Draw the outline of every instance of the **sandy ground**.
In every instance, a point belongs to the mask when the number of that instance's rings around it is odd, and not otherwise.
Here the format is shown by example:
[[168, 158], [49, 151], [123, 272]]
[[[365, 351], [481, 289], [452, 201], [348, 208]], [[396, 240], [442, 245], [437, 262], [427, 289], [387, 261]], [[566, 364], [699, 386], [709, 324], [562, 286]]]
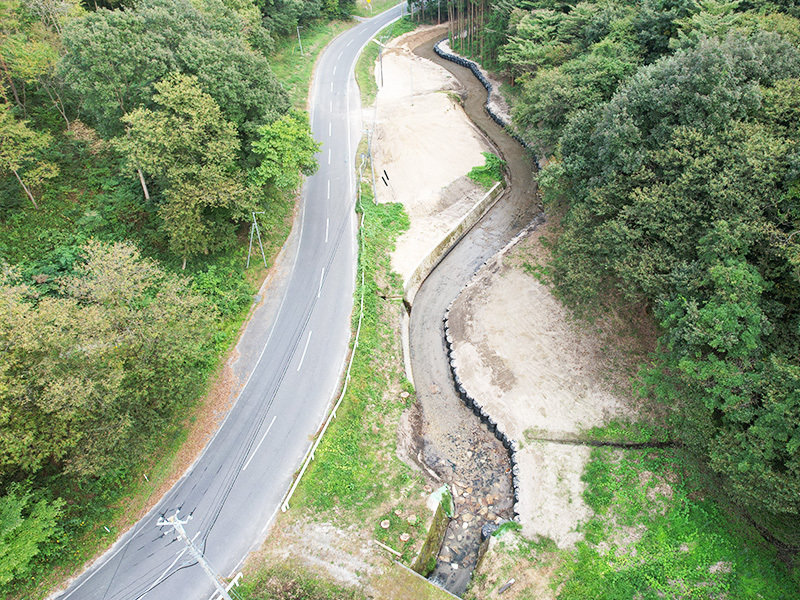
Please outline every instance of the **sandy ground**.
[[[481, 402], [511, 437], [523, 443], [519, 456], [521, 489], [519, 509], [525, 536], [551, 538], [561, 547], [570, 547], [582, 537], [577, 528], [590, 514], [582, 498], [584, 487], [581, 477], [590, 452], [588, 447], [539, 441], [535, 438], [573, 438], [583, 430], [630, 413], [601, 368], [604, 362], [603, 340], [571, 323], [566, 309], [533, 277], [514, 265], [538, 243], [540, 232], [534, 232], [522, 244], [506, 249], [481, 270], [455, 302], [449, 317], [458, 371], [469, 393]], [[457, 89], [458, 83], [443, 69], [412, 54], [410, 50], [426, 32], [418, 31], [396, 40], [383, 56], [384, 82], [377, 99], [373, 144], [378, 176], [386, 169], [390, 186], [376, 180], [379, 202], [401, 201], [410, 217], [410, 230], [399, 238], [391, 263], [404, 280], [447, 230], [483, 193], [463, 177], [473, 166], [484, 163], [480, 153], [490, 149], [461, 109], [453, 94], [441, 93]]]
[[[365, 115], [374, 114], [374, 131], [372, 147], [376, 168], [376, 197], [379, 202], [399, 202], [403, 204], [411, 222], [410, 228], [398, 239], [391, 266], [405, 281], [419, 263], [452, 227], [486, 191], [465, 177], [472, 167], [484, 164], [483, 152], [492, 150], [460, 107], [458, 100], [459, 82], [444, 69], [413, 54], [411, 50], [420, 40], [430, 38], [434, 29], [446, 33], [446, 26], [422, 28], [393, 40], [383, 54], [383, 87], [379, 68], [375, 68], [379, 91], [374, 109], [365, 111]], [[389, 177], [388, 186], [380, 180], [384, 170]]]
[[511, 437], [522, 443], [518, 454], [521, 487], [519, 505], [523, 534], [529, 537], [543, 536], [554, 540], [559, 547], [568, 548], [583, 537], [577, 527], [591, 515], [582, 497], [585, 485], [580, 479], [591, 450], [586, 446], [551, 443], [542, 439], [575, 439], [584, 430], [607, 423], [612, 418], [630, 416], [631, 412], [619, 390], [621, 383], [610, 368], [604, 340], [597, 331], [571, 319], [569, 313], [541, 282], [520, 267], [523, 262], [542, 252], [540, 238], [547, 228], [542, 226], [507, 248], [480, 270], [454, 303], [450, 313], [450, 326], [454, 341], [455, 366], [468, 392], [482, 404]]

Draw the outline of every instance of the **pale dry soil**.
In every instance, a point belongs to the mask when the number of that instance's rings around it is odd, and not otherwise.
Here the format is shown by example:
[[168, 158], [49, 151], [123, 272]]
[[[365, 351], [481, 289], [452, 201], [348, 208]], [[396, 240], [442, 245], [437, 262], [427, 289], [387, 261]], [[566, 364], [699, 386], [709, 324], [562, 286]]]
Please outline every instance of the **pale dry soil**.
[[[495, 598], [503, 583], [514, 576], [516, 582], [502, 598], [553, 598], [556, 592], [547, 584], [561, 559], [553, 546], [568, 550], [584, 537], [579, 527], [593, 515], [583, 500], [585, 485], [581, 478], [590, 455], [590, 447], [554, 442], [580, 440], [588, 428], [605, 425], [613, 418], [634, 420], [641, 412], [630, 386], [637, 360], [652, 346], [652, 333], [642, 326], [641, 314], [618, 312], [592, 323], [575, 318], [530, 269], [530, 265], [544, 265], [548, 255], [541, 239], [557, 234], [557, 218], [551, 223], [527, 230], [484, 266], [454, 302], [449, 315], [455, 367], [465, 388], [497, 421], [499, 426], [522, 446], [517, 455], [520, 472], [520, 501], [518, 507], [523, 536], [533, 542], [543, 542], [542, 548], [516, 556], [513, 549], [499, 553], [490, 551], [477, 574], [471, 597]], [[642, 532], [626, 532], [633, 540]], [[506, 543], [513, 543], [513, 536], [505, 535]]]
[[550, 538], [561, 548], [570, 548], [583, 537], [578, 526], [591, 515], [582, 498], [585, 485], [580, 479], [591, 451], [589, 447], [547, 442], [542, 439], [571, 439], [584, 430], [605, 424], [614, 417], [631, 417], [631, 409], [618, 389], [616, 376], [606, 361], [608, 351], [600, 335], [570, 318], [568, 311], [537, 278], [516, 265], [535, 251], [545, 228], [539, 228], [503, 250], [479, 271], [451, 308], [449, 322], [453, 343], [455, 367], [468, 393], [484, 406], [511, 438], [521, 442], [522, 448], [517, 454], [520, 471], [520, 500], [518, 508], [525, 536]]
[[[410, 50], [425, 40], [446, 33], [446, 26], [421, 28], [394, 40], [383, 53], [383, 86], [379, 90], [374, 108], [365, 111], [365, 115], [373, 115], [374, 125], [368, 121], [367, 126], [374, 131], [372, 144], [376, 173], [376, 198], [378, 202], [401, 202], [410, 220], [410, 228], [398, 238], [391, 266], [404, 282], [419, 264], [486, 191], [465, 177], [471, 169], [484, 163], [482, 152], [491, 152], [491, 147], [461, 108], [459, 100], [460, 84], [448, 71], [416, 55]], [[389, 177], [388, 186], [379, 178], [385, 172]], [[380, 67], [376, 67], [377, 80], [380, 85]]]

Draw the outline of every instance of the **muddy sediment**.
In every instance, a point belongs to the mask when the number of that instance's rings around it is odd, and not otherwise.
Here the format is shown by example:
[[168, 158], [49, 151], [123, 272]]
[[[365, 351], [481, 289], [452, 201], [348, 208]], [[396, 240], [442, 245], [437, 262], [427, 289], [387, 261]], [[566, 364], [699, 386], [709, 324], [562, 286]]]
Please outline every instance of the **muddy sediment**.
[[438, 37], [415, 48], [415, 53], [440, 65], [452, 73], [464, 88], [463, 98], [466, 113], [491, 142], [507, 163], [509, 188], [490, 211], [450, 252], [426, 279], [416, 296], [410, 318], [411, 361], [421, 413], [413, 422], [418, 433], [417, 450], [410, 453], [430, 476], [449, 484], [455, 499], [455, 517], [448, 528], [432, 580], [454, 594], [461, 595], [465, 590], [476, 562], [483, 526], [497, 524], [513, 516], [513, 492], [510, 463], [507, 451], [500, 442], [461, 401], [455, 390], [445, 346], [443, 320], [447, 307], [482, 264], [498, 251], [540, 212], [533, 176], [533, 161], [529, 154], [488, 116], [484, 109], [486, 91], [469, 70], [436, 56], [432, 49]]

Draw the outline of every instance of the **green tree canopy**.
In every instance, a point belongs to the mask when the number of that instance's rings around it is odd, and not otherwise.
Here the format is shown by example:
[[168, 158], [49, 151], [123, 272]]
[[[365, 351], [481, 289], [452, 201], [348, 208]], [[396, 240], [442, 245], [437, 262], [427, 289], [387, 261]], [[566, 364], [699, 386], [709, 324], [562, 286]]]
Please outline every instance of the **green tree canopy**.
[[40, 546], [51, 538], [57, 528], [56, 522], [63, 504], [60, 500], [49, 504], [44, 500], [34, 501], [30, 492], [22, 492], [15, 486], [5, 495], [0, 497], [0, 585], [6, 585], [15, 579], [25, 575], [29, 570], [31, 561], [39, 552]]
[[202, 87], [220, 106], [226, 118], [236, 126], [246, 152], [258, 127], [275, 119], [288, 108], [288, 99], [273, 75], [265, 57], [252, 50], [246, 41], [247, 19], [218, 0], [204, 0], [197, 7], [188, 0], [144, 0], [131, 9], [116, 11], [102, 9], [70, 22], [65, 29], [64, 40], [67, 53], [64, 59], [64, 75], [94, 126], [107, 137], [118, 135], [122, 129], [121, 116], [139, 107], [151, 108], [155, 84], [173, 71], [195, 76]]
[[292, 190], [297, 188], [301, 181], [300, 174], [310, 175], [316, 171], [318, 164], [314, 155], [320, 150], [320, 144], [312, 138], [307, 115], [292, 111], [273, 123], [262, 127], [259, 131], [261, 139], [253, 143], [253, 151], [261, 158], [261, 163], [252, 173], [252, 181], [259, 186], [272, 185], [281, 190]]
[[631, 300], [653, 304], [663, 328], [660, 350], [648, 375], [649, 389], [674, 411], [676, 431], [723, 475], [741, 499], [758, 510], [781, 514], [800, 514], [800, 464], [796, 448], [800, 437], [800, 397], [796, 357], [800, 355], [800, 268], [800, 240], [790, 234], [800, 227], [797, 197], [800, 135], [794, 125], [800, 57], [797, 48], [775, 33], [758, 32], [750, 36], [700, 40], [698, 45], [639, 69], [606, 104], [575, 113], [563, 131], [556, 159], [540, 177], [551, 203], [562, 203], [564, 231], [556, 247], [553, 272], [561, 293], [580, 303], [613, 285]]
[[171, 240], [171, 247], [185, 258], [207, 251], [219, 242], [219, 236], [214, 234], [226, 215], [210, 214], [219, 209], [227, 209], [227, 217], [236, 213], [237, 206], [243, 202], [245, 192], [234, 173], [235, 161], [239, 147], [235, 127], [224, 118], [219, 107], [212, 97], [201, 90], [195, 77], [174, 73], [155, 85], [155, 110], [139, 108], [122, 117], [128, 128], [127, 134], [115, 140], [115, 145], [128, 159], [132, 166], [138, 166], [158, 181], [165, 192], [166, 200], [160, 211]]
[[51, 143], [51, 136], [45, 132], [38, 132], [28, 127], [25, 121], [21, 121], [15, 118], [8, 104], [0, 103], [0, 171], [12, 172], [34, 207], [38, 209], [38, 204], [30, 188], [41, 183], [45, 180], [54, 177], [58, 172], [57, 166], [41, 158], [41, 151]]
[[187, 365], [201, 368], [208, 355], [208, 328], [215, 318], [199, 297], [189, 291], [188, 282], [167, 274], [128, 244], [118, 243], [110, 246], [92, 243], [84, 247], [85, 263], [61, 282], [61, 295], [38, 297], [35, 287], [20, 283], [14, 271], [6, 269], [0, 275], [0, 421], [0, 481], [37, 475], [45, 466], [81, 476], [96, 474], [122, 452], [137, 453], [137, 441], [165, 424], [177, 406], [195, 396], [197, 379]]

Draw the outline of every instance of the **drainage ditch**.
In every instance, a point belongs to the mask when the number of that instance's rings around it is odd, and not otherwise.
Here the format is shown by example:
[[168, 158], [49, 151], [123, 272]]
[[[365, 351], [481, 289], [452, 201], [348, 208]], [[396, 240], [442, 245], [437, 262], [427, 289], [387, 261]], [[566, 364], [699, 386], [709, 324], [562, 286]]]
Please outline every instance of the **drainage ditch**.
[[422, 414], [420, 462], [427, 472], [450, 488], [455, 506], [454, 516], [448, 525], [430, 580], [457, 595], [463, 595], [476, 564], [482, 540], [503, 522], [514, 518], [515, 492], [513, 453], [516, 445], [466, 392], [451, 370], [448, 336], [443, 319], [449, 305], [481, 265], [512, 239], [540, 213], [532, 172], [534, 167], [531, 155], [509, 136], [485, 110], [486, 91], [473, 75], [474, 69], [453, 64], [436, 55], [431, 41], [416, 48], [415, 53], [439, 64], [455, 75], [467, 90], [465, 109], [469, 117], [492, 141], [506, 161], [511, 187], [479, 223], [455, 246], [426, 279], [415, 298], [410, 318], [411, 360]]

